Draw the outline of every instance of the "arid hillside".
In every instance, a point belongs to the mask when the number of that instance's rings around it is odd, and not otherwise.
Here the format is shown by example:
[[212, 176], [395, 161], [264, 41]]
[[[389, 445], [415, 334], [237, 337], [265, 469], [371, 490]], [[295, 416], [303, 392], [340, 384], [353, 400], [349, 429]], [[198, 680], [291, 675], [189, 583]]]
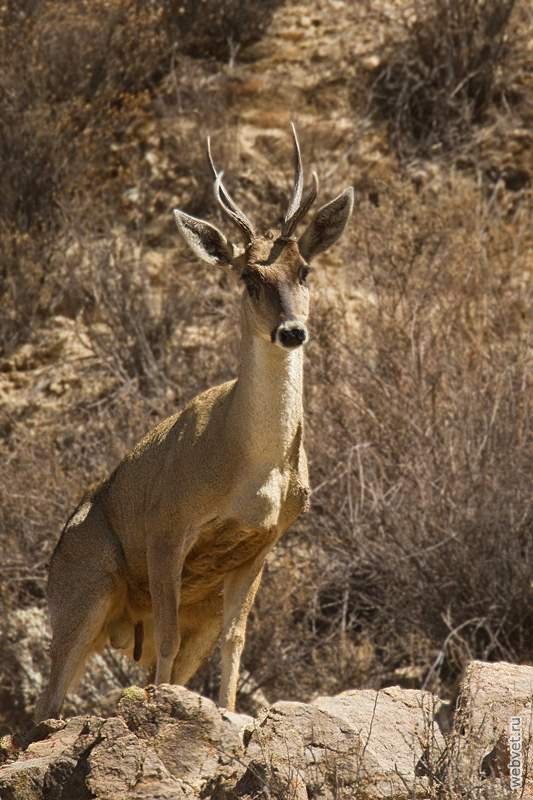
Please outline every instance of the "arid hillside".
[[[240, 699], [243, 712], [256, 708], [259, 696], [307, 701], [315, 696], [398, 684], [452, 698], [467, 660], [533, 663], [532, 345], [533, 17], [528, 0], [370, 0], [358, 3], [340, 0], [202, 0], [6, 0], [0, 9], [0, 734], [27, 722], [46, 664], [47, 629], [42, 625], [47, 562], [66, 519], [89, 486], [105, 477], [144, 433], [204, 388], [233, 376], [238, 358], [238, 290], [227, 275], [192, 259], [176, 233], [171, 211], [175, 206], [224, 227], [217, 211], [205, 155], [207, 133], [231, 191], [260, 228], [279, 222], [293, 180], [289, 121], [298, 126], [307, 173], [318, 170], [322, 203], [352, 184], [358, 200], [348, 233], [314, 268], [311, 340], [306, 351], [306, 433], [313, 489], [311, 509], [289, 532], [270, 559], [250, 621]], [[70, 708], [89, 713], [108, 690], [134, 681], [128, 664], [108, 653], [105, 670], [97, 669]], [[218, 676], [215, 663], [204, 667], [191, 688], [215, 698]]]

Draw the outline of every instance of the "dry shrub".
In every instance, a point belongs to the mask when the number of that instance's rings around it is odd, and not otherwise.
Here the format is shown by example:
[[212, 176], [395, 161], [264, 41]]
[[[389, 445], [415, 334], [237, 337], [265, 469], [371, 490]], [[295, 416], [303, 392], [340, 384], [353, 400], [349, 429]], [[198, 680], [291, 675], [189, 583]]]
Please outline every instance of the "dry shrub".
[[457, 150], [471, 139], [476, 127], [488, 121], [489, 113], [505, 113], [525, 100], [518, 87], [528, 70], [528, 6], [515, 0], [422, 0], [409, 8], [404, 20], [404, 28], [389, 45], [382, 62], [373, 76], [372, 101], [376, 112], [387, 121], [393, 143], [401, 155], [419, 154], [425, 156], [437, 155], [444, 151]]
[[40, 0], [31, 12], [10, 16], [6, 5], [1, 13], [2, 32], [6, 42], [19, 48], [12, 66], [24, 59], [26, 67], [25, 75], [9, 73], [13, 88], [19, 96], [29, 97], [31, 91], [38, 100], [59, 104], [79, 97], [88, 104], [104, 94], [108, 101], [119, 101], [121, 93], [132, 93], [151, 87], [162, 77], [169, 64], [169, 50], [162, 25], [162, 11], [159, 4], [138, 2], [134, 0], [75, 0], [67, 4], [51, 0]]
[[123, 93], [135, 93], [151, 87], [165, 74], [169, 64], [169, 51], [161, 24], [161, 12], [156, 4], [139, 3], [132, 0], [119, 0], [111, 3], [106, 0], [91, 3], [77, 2], [68, 9], [51, 2], [36, 24], [35, 69], [42, 86], [42, 92], [50, 102], [60, 102], [79, 97], [86, 103], [94, 103], [96, 98], [119, 104]]
[[[0, 156], [3, 166], [0, 176], [0, 246], [4, 255], [0, 269], [1, 300], [4, 313], [0, 320], [0, 354], [7, 355], [20, 343], [27, 340], [32, 324], [39, 324], [62, 305], [61, 313], [76, 314], [83, 308], [84, 298], [78, 296], [65, 313], [64, 292], [56, 267], [58, 251], [65, 245], [61, 230], [66, 229], [105, 236], [111, 224], [128, 223], [145, 234], [149, 217], [165, 215], [167, 231], [172, 222], [162, 195], [176, 176], [186, 176], [187, 188], [200, 171], [181, 138], [157, 131], [150, 95], [168, 74], [173, 91], [178, 92], [181, 108], [197, 108], [202, 75], [178, 60], [168, 40], [163, 18], [163, 4], [123, 0], [63, 3], [44, 0], [22, 5], [7, 2], [0, 9]], [[146, 207], [135, 209], [123, 194], [132, 187], [142, 197], [150, 195]], [[145, 159], [148, 149], [165, 159], [164, 176]], [[209, 102], [211, 114], [220, 116], [220, 103]], [[146, 119], [151, 119], [151, 127], [146, 134]], [[138, 135], [127, 139], [126, 131]]]
[[213, 58], [224, 61], [234, 58], [240, 48], [260, 39], [268, 27], [274, 12], [284, 0], [263, 0], [259, 3], [254, 0], [167, 0], [165, 16], [170, 35], [174, 39], [178, 50], [199, 58]]
[[[197, 393], [204, 385], [202, 375], [208, 374], [213, 382], [222, 382], [228, 374], [228, 363], [220, 352], [220, 345], [229, 337], [228, 322], [234, 312], [234, 304], [229, 297], [228, 285], [214, 270], [200, 276], [196, 265], [187, 268], [179, 257], [176, 264], [169, 261], [158, 261], [155, 272], [156, 281], [150, 280], [150, 253], [145, 253], [139, 243], [133, 243], [124, 237], [115, 237], [110, 233], [100, 242], [87, 244], [85, 268], [77, 272], [78, 292], [87, 298], [84, 314], [88, 337], [99, 361], [119, 384], [129, 385], [134, 381], [138, 391], [152, 398], [166, 397], [179, 403]], [[232, 354], [232, 346], [228, 343], [224, 351]], [[207, 330], [211, 331], [208, 337], [203, 333]]]
[[0, 246], [2, 250], [2, 258], [0, 262], [0, 301], [2, 305], [2, 312], [0, 316], [0, 356], [4, 356], [14, 350], [19, 343], [27, 338], [30, 327], [40, 310], [43, 283], [46, 279], [48, 260], [38, 244], [28, 235], [17, 230], [0, 224]]
[[[314, 489], [311, 514], [289, 533], [271, 564], [253, 616], [246, 665], [263, 688], [274, 697], [334, 692], [358, 685], [375, 686], [397, 682], [449, 692], [467, 659], [531, 661], [533, 532], [531, 492], [531, 383], [526, 320], [530, 303], [527, 226], [513, 230], [487, 216], [474, 191], [458, 180], [453, 191], [415, 193], [409, 186], [392, 185], [375, 209], [372, 204], [356, 213], [354, 240], [346, 247], [349, 281], [333, 300], [320, 300], [308, 364], [309, 448]], [[348, 258], [357, 252], [357, 266]]]
[[32, 12], [14, 14], [9, 3], [0, 9], [0, 121], [0, 154], [7, 165], [1, 176], [1, 209], [3, 218], [12, 221], [21, 229], [28, 231], [37, 221], [50, 225], [67, 171], [71, 177], [81, 167], [76, 155], [81, 148], [80, 136], [98, 132], [108, 138], [116, 129], [103, 130], [103, 123], [110, 123], [112, 108], [123, 103], [128, 93], [136, 93], [148, 88], [162, 75], [169, 58], [158, 14], [150, 6], [142, 7], [131, 0], [100, 1], [95, 3], [77, 2], [67, 5], [50, 0], [35, 5]]
[[[1, 491], [2, 567], [3, 599], [4, 605], [24, 606], [43, 600], [47, 561], [68, 514], [80, 499], [80, 488], [104, 477], [114, 465], [117, 457], [115, 442], [118, 430], [126, 440], [143, 432], [143, 401], [131, 388], [129, 392], [124, 389], [104, 398], [91, 397], [88, 391], [86, 401], [81, 400], [62, 415], [61, 424], [36, 426], [27, 420], [29, 408], [19, 417], [12, 415], [9, 427], [9, 439], [2, 444]], [[79, 370], [81, 379], [88, 381], [95, 379], [94, 366]], [[128, 409], [128, 415], [121, 413], [125, 405]]]
[[0, 13], [0, 156], [3, 166], [0, 176], [1, 247], [6, 256], [2, 264], [2, 304], [6, 313], [2, 320], [0, 348], [4, 353], [28, 336], [30, 324], [46, 317], [46, 286], [50, 274], [49, 265], [70, 199], [80, 191], [87, 162], [99, 151], [98, 164], [106, 161], [102, 156], [118, 126], [118, 117], [113, 112], [114, 105], [123, 102], [125, 93], [139, 91], [149, 85], [158, 66], [164, 63], [164, 50], [158, 45], [156, 26], [152, 11], [137, 11], [137, 4], [129, 1], [66, 4], [44, 1], [39, 3], [3, 4]]

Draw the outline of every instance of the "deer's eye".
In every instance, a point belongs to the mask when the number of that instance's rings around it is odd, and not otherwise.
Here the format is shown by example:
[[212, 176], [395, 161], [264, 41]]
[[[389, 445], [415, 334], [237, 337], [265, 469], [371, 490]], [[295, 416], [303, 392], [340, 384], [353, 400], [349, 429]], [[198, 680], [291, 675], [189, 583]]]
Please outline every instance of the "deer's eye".
[[247, 292], [252, 299], [258, 299], [260, 292], [259, 286], [254, 281], [249, 280], [245, 282]]
[[311, 271], [309, 266], [305, 265], [300, 268], [299, 273], [299, 281], [301, 284], [305, 284], [307, 280], [308, 276], [310, 272]]

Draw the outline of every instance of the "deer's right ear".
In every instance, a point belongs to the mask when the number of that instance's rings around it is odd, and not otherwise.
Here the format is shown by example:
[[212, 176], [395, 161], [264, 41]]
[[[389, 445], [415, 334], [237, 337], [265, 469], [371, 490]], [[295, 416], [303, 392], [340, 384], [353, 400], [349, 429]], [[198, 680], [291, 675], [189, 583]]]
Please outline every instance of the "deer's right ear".
[[178, 229], [186, 242], [195, 254], [201, 259], [210, 264], [222, 266], [230, 266], [233, 258], [233, 246], [221, 232], [218, 228], [204, 221], [189, 215], [175, 208], [173, 212]]
[[299, 241], [300, 253], [306, 261], [310, 261], [314, 256], [326, 250], [341, 236], [353, 210], [354, 202], [354, 192], [353, 187], [348, 187], [335, 199], [320, 208]]

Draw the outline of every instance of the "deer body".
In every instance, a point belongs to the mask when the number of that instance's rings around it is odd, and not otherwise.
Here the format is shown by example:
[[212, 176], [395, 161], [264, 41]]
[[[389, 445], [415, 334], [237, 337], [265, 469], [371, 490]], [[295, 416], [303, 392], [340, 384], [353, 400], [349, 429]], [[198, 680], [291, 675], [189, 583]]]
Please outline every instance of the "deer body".
[[[208, 262], [230, 267], [245, 283], [241, 313], [241, 356], [237, 380], [208, 389], [192, 400], [184, 410], [159, 424], [127, 455], [109, 479], [81, 504], [68, 522], [52, 558], [48, 588], [49, 607], [53, 632], [51, 678], [35, 712], [39, 720], [59, 713], [65, 692], [81, 671], [88, 656], [109, 642], [147, 665], [156, 665], [155, 682], [186, 683], [221, 638], [221, 705], [234, 709], [240, 659], [247, 617], [259, 585], [266, 556], [283, 533], [307, 506], [309, 493], [306, 456], [303, 445], [303, 344], [307, 338], [308, 290], [301, 273], [312, 255], [326, 246], [343, 231], [354, 201], [350, 190], [320, 210], [299, 243], [290, 236], [257, 236], [222, 186], [221, 175], [213, 168], [219, 201], [230, 218], [249, 234], [247, 249], [239, 255], [216, 227], [176, 211], [178, 227], [194, 251]], [[301, 197], [301, 163], [291, 205], [293, 218], [310, 199]], [[299, 163], [299, 147], [294, 133], [295, 155]]]

